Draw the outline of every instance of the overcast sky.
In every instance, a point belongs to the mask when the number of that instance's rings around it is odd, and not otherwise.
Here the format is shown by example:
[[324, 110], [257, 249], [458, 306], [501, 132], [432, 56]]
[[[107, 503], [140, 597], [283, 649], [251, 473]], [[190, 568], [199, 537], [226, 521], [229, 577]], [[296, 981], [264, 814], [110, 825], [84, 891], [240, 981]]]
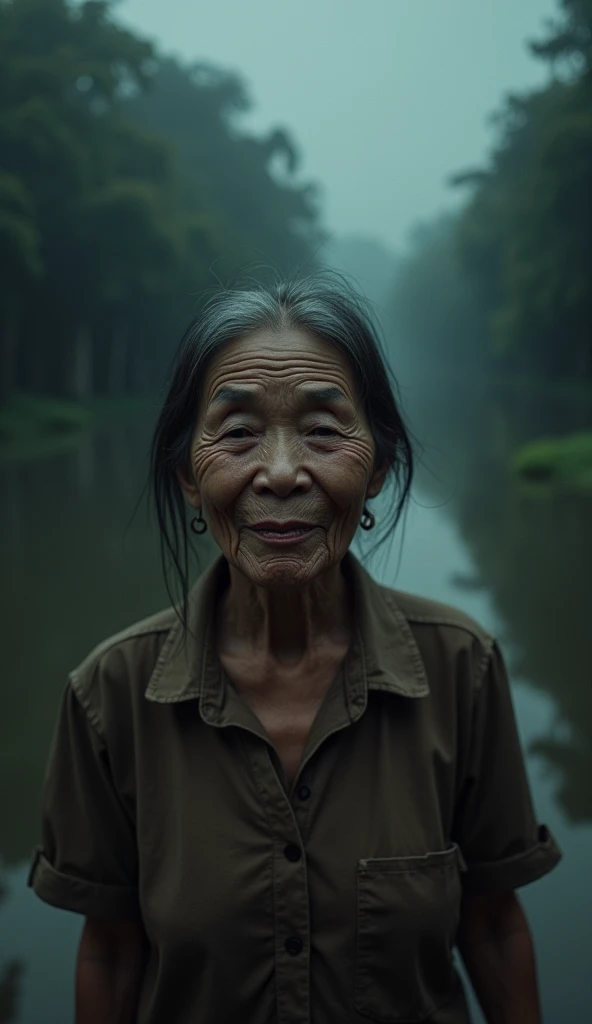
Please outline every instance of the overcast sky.
[[429, 217], [454, 201], [445, 181], [453, 171], [482, 163], [492, 138], [486, 120], [506, 91], [526, 89], [546, 80], [547, 70], [526, 51], [525, 39], [539, 34], [545, 19], [557, 11], [557, 0], [208, 0], [124, 0], [117, 14], [170, 52], [241, 72], [256, 107], [246, 123], [262, 131], [276, 124], [288, 127], [303, 153], [300, 177], [321, 183], [325, 225], [337, 234], [368, 234], [395, 248], [400, 248], [412, 223]]

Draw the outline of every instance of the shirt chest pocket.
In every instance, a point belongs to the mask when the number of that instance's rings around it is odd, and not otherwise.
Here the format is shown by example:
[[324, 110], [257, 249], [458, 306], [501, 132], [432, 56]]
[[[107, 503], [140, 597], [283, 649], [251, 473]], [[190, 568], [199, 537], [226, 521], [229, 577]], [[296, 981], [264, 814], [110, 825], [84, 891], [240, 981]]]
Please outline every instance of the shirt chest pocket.
[[415, 1024], [429, 1019], [436, 1009], [451, 999], [458, 985], [452, 954], [460, 913], [461, 888], [460, 873], [465, 866], [458, 846], [454, 845], [442, 851], [419, 856], [360, 860], [357, 873], [357, 925], [354, 991], [354, 1007], [360, 1015], [389, 1024]]

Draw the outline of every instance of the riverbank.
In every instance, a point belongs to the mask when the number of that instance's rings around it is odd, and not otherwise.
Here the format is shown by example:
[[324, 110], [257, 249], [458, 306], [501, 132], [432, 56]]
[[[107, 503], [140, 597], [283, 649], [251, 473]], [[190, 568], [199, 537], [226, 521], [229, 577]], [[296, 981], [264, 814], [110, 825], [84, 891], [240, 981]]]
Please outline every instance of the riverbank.
[[120, 421], [137, 414], [156, 413], [157, 401], [154, 396], [126, 396], [119, 398], [97, 398], [83, 404], [78, 402], [38, 395], [17, 394], [0, 412], [0, 463], [49, 455], [76, 447], [82, 438], [108, 423]]
[[[550, 497], [568, 491], [588, 496], [592, 494], [592, 381], [585, 379], [562, 379], [552, 380], [532, 375], [471, 374], [461, 368], [449, 371], [426, 367], [424, 371], [410, 373], [402, 388], [404, 398], [415, 413], [419, 395], [427, 396], [439, 403], [441, 394], [455, 395], [459, 404], [480, 402], [496, 410], [498, 455], [526, 491], [535, 496]], [[440, 415], [446, 416], [450, 413], [443, 402]], [[465, 441], [459, 436], [458, 443], [462, 445]]]
[[592, 430], [575, 433], [559, 438], [547, 438], [525, 445], [515, 456], [513, 466], [515, 472], [530, 490], [537, 491], [544, 494], [571, 491], [592, 494]]

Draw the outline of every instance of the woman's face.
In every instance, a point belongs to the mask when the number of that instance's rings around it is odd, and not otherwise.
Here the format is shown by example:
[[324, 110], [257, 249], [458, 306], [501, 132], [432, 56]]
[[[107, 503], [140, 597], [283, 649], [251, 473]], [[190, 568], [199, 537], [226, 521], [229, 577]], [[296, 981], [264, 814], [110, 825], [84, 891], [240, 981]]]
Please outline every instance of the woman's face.
[[[358, 395], [352, 368], [340, 351], [325, 341], [300, 330], [287, 329], [281, 333], [263, 329], [226, 345], [212, 360], [208, 367], [190, 451], [191, 476], [179, 475], [188, 500], [195, 508], [201, 507], [212, 534], [227, 560], [257, 585], [269, 587], [307, 583], [342, 560], [357, 529], [366, 497], [373, 497], [381, 490], [387, 467], [374, 470], [374, 442]], [[301, 524], [297, 532], [283, 529], [289, 522]]]

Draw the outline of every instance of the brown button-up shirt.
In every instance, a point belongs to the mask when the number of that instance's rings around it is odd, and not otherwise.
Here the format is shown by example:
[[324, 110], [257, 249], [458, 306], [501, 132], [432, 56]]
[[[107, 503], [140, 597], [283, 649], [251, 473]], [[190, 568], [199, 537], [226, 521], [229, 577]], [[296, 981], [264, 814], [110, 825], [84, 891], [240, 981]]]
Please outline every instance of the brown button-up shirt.
[[31, 868], [30, 885], [47, 902], [88, 916], [141, 916], [151, 946], [138, 1015], [139, 1024], [349, 1024], [363, 1021], [465, 1024], [469, 1019], [462, 986], [452, 959], [462, 890], [509, 890], [534, 880], [553, 868], [561, 856], [551, 835], [534, 817], [503, 661], [495, 641], [476, 622], [451, 607], [382, 587], [349, 552], [341, 565], [353, 589], [356, 629], [350, 649], [313, 723], [293, 787], [287, 785], [281, 763], [265, 729], [226, 676], [214, 651], [213, 610], [229, 576], [222, 556], [199, 579], [190, 598], [190, 634], [185, 637], [172, 609], [151, 617], [101, 644], [70, 676], [59, 715], [45, 782], [43, 840]]

